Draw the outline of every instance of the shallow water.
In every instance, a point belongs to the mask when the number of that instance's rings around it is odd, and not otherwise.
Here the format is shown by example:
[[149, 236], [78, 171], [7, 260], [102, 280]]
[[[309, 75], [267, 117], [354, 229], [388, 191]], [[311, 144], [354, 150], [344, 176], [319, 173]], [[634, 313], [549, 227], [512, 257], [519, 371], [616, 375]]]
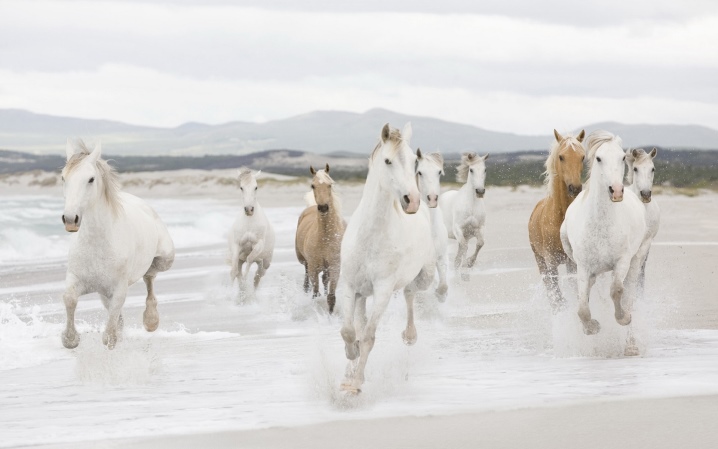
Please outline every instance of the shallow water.
[[[114, 351], [105, 350], [100, 337], [107, 315], [96, 295], [82, 298], [76, 316], [82, 342], [75, 351], [63, 348], [59, 338], [65, 322], [61, 299], [66, 252], [71, 236], [64, 234], [58, 218], [62, 200], [45, 197], [0, 198], [0, 355], [0, 447], [31, 444], [288, 425], [384, 416], [442, 414], [463, 411], [509, 408], [621, 397], [645, 397], [718, 393], [718, 331], [677, 326], [686, 297], [679, 281], [650, 276], [647, 297], [636, 306], [632, 327], [642, 352], [639, 358], [622, 357], [627, 331], [614, 322], [606, 279], [600, 279], [592, 294], [592, 314], [603, 324], [600, 335], [585, 337], [572, 306], [555, 316], [549, 311], [527, 246], [510, 236], [488, 240], [469, 282], [462, 282], [451, 269], [448, 301], [441, 305], [428, 293], [417, 301], [418, 343], [406, 348], [399, 337], [405, 325], [405, 306], [400, 297], [392, 301], [380, 325], [375, 346], [368, 363], [366, 387], [358, 397], [348, 397], [338, 390], [346, 362], [338, 317], [328, 315], [324, 298], [312, 299], [301, 290], [303, 270], [294, 257], [294, 230], [301, 207], [266, 209], [278, 235], [274, 262], [257, 292], [242, 292], [228, 283], [225, 237], [238, 208], [232, 201], [183, 200], [150, 200], [168, 225], [178, 249], [177, 265], [159, 277], [156, 285], [161, 322], [159, 331], [147, 334], [140, 324], [144, 303], [143, 283], [131, 287], [125, 308], [126, 334]], [[714, 240], [674, 238], [669, 233], [661, 247], [667, 251], [687, 241], [715, 252]], [[666, 263], [664, 253], [656, 250], [650, 263]]]

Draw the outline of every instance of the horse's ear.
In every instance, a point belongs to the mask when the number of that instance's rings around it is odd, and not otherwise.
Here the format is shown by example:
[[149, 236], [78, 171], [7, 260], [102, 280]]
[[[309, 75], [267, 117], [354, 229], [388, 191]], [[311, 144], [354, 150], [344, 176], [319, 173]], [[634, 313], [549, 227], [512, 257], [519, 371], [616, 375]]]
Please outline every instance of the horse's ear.
[[563, 140], [563, 136], [555, 129], [554, 130], [554, 135], [557, 142], [561, 142]]
[[581, 131], [576, 138], [579, 142], [583, 142], [583, 140], [585, 136], [585, 130], [581, 130]]
[[404, 126], [402, 132], [402, 139], [407, 143], [409, 143], [411, 139], [413, 131], [412, 132], [412, 127], [411, 122], [407, 122]]
[[[434, 157], [438, 160], [442, 167], [443, 167], [444, 161], [443, 155], [441, 153], [435, 152], [437, 153], [433, 153]], [[443, 173], [443, 170], [442, 171]]]
[[416, 152], [417, 159], [422, 159], [422, 154], [420, 148], [417, 148], [417, 154]]
[[313, 176], [314, 175], [316, 174], [316, 170], [313, 168], [314, 167], [310, 165], [310, 172]]
[[90, 153], [89, 157], [91, 162], [97, 162], [99, 159], [101, 155], [101, 143], [98, 141], [95, 145], [94, 150]]
[[389, 123], [386, 123], [383, 127], [381, 133], [381, 139], [383, 143], [386, 143], [389, 139], [391, 130], [390, 127]]
[[489, 157], [489, 153], [488, 153], [482, 158], [485, 162]]
[[257, 178], [260, 176], [261, 172], [261, 170], [258, 170], [258, 171], [254, 173], [254, 177]]
[[71, 139], [67, 137], [66, 146], [66, 160], [69, 161], [75, 153], [74, 146]]
[[468, 161], [473, 161], [476, 154], [474, 153], [464, 153], [464, 155]]
[[329, 174], [330, 168], [329, 164], [327, 162], [325, 165], [325, 173], [328, 174]]
[[652, 157], [650, 158], [655, 158], [657, 154], [657, 148], [654, 147], [649, 154]]
[[639, 151], [638, 149], [635, 149], [631, 150], [631, 156], [635, 159], [637, 159], [639, 156]]

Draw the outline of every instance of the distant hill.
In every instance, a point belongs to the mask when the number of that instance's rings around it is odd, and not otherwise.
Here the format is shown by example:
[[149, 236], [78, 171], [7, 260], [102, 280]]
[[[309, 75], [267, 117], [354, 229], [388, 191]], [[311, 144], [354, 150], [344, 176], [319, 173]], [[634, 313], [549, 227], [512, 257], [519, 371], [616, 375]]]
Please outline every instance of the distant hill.
[[[163, 128], [139, 126], [104, 120], [91, 120], [43, 115], [20, 110], [0, 110], [0, 148], [36, 153], [62, 154], [66, 137], [81, 137], [88, 141], [102, 140], [105, 152], [116, 155], [181, 155], [194, 156], [228, 154], [241, 155], [278, 148], [284, 148], [321, 154], [366, 156], [376, 143], [381, 126], [387, 122], [399, 128], [407, 121], [412, 121], [414, 133], [411, 146], [447, 153], [456, 153], [469, 150], [483, 152], [500, 153], [524, 150], [547, 150], [553, 138], [550, 128], [545, 135], [532, 136], [490, 131], [473, 126], [424, 117], [405, 115], [382, 109], [373, 109], [361, 114], [335, 111], [320, 111], [263, 123], [232, 122], [219, 125], [187, 123], [175, 128]], [[671, 148], [704, 149], [718, 148], [718, 131], [706, 127], [671, 125], [628, 125], [616, 123], [601, 123], [585, 126], [586, 131], [603, 128], [618, 134], [623, 138], [626, 147], [657, 146]]]

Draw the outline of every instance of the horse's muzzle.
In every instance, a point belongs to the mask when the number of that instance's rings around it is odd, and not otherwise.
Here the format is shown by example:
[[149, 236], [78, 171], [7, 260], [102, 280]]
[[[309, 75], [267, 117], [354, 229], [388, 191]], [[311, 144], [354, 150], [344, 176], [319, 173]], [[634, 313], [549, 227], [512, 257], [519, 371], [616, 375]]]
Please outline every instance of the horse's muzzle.
[[431, 208], [436, 208], [438, 205], [438, 195], [427, 195], [427, 203], [430, 209]]
[[65, 230], [68, 232], [78, 232], [81, 220], [79, 216], [75, 215], [74, 217], [70, 216], [62, 215], [62, 221], [65, 226]]
[[317, 205], [317, 208], [320, 213], [325, 214], [329, 211], [329, 205], [327, 204], [320, 204], [322, 205]]
[[483, 198], [485, 193], [485, 189], [475, 189], [475, 193], [477, 198]]
[[419, 195], [403, 195], [401, 202], [402, 207], [405, 213], [410, 214], [414, 214], [418, 211], [420, 204]]
[[247, 216], [252, 216], [254, 213], [254, 208], [253, 206], [251, 207], [245, 207], [244, 209], [246, 217]]
[[582, 190], [582, 185], [577, 185], [569, 184], [568, 186], [568, 190], [569, 196], [574, 197], [576, 197]]
[[641, 191], [640, 193], [641, 199], [643, 203], [650, 203], [652, 198], [652, 193], [649, 189], [648, 191]]
[[624, 189], [622, 184], [618, 185], [617, 183], [617, 185], [608, 187], [609, 193], [610, 198], [612, 202], [620, 202], [624, 199], [623, 198]]

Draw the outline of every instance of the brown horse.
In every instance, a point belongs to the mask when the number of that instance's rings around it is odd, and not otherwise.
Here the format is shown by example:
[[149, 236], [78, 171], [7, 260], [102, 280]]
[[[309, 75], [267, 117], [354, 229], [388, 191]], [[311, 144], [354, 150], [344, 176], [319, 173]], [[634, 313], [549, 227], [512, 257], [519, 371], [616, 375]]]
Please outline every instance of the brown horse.
[[298, 260], [305, 268], [304, 291], [308, 292], [311, 284], [313, 288], [313, 297], [319, 296], [319, 273], [322, 272], [322, 279], [327, 297], [329, 312], [332, 313], [336, 300], [335, 293], [340, 271], [340, 257], [341, 243], [346, 225], [341, 215], [341, 203], [333, 188], [334, 182], [329, 175], [329, 165], [326, 164], [325, 170], [316, 170], [310, 166], [310, 172], [314, 176], [312, 182], [312, 191], [305, 197], [308, 205], [299, 218], [295, 242], [295, 247]]
[[567, 209], [573, 200], [582, 190], [581, 176], [586, 152], [581, 143], [586, 133], [582, 130], [576, 137], [568, 136], [564, 137], [554, 130], [556, 141], [551, 148], [550, 153], [546, 161], [545, 182], [548, 188], [547, 196], [538, 202], [531, 215], [528, 228], [531, 247], [534, 253], [551, 304], [556, 310], [565, 302], [558, 284], [558, 265], [566, 263], [568, 273], [576, 273], [576, 265], [565, 255], [560, 237], [560, 229]]

